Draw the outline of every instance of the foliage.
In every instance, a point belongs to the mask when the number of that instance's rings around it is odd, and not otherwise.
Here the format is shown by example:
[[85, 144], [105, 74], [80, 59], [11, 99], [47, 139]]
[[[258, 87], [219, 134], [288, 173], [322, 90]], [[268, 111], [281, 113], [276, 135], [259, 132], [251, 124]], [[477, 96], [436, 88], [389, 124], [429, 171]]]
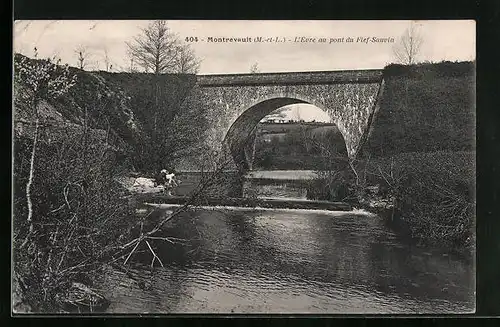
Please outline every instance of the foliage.
[[106, 84], [114, 88], [120, 89], [131, 98], [126, 102], [133, 112], [135, 120], [139, 122], [143, 135], [134, 146], [135, 150], [136, 166], [139, 170], [146, 172], [155, 172], [172, 165], [175, 160], [183, 155], [201, 141], [201, 136], [208, 126], [207, 116], [208, 106], [202, 100], [199, 88], [195, 86], [196, 79], [194, 75], [180, 74], [164, 74], [160, 76], [155, 76], [151, 74], [138, 74], [121, 73], [117, 74], [103, 74]]
[[[204, 127], [206, 105], [200, 102], [200, 97], [191, 95], [200, 91], [194, 88], [195, 77], [191, 75], [169, 75], [159, 78], [164, 91], [158, 94], [146, 84], [130, 96], [123, 84], [123, 76], [130, 77], [130, 88], [136, 88], [141, 77], [151, 82], [151, 75], [89, 73], [67, 67], [61, 68], [49, 61], [32, 60], [22, 56], [16, 56], [15, 118], [19, 118], [19, 113], [31, 120], [36, 119], [36, 125], [16, 130], [14, 144], [14, 238], [13, 245], [14, 267], [25, 297], [35, 311], [48, 312], [59, 311], [74, 281], [90, 285], [104, 262], [109, 262], [115, 255], [120, 257], [128, 239], [133, 237], [132, 229], [137, 223], [131, 213], [125, 190], [115, 182], [115, 178], [125, 173], [123, 153], [116, 152], [118, 146], [111, 136], [113, 129], [131, 145], [142, 160], [134, 163], [142, 168], [153, 171], [181, 153], [190, 144], [199, 140]], [[161, 118], [156, 127], [148, 114], [151, 93], [161, 95], [153, 100], [164, 107], [155, 118]], [[65, 113], [62, 118], [50, 122], [38, 114], [42, 107], [49, 111], [61, 110]], [[193, 196], [203, 196], [203, 187], [213, 183], [210, 178]], [[155, 239], [154, 234], [162, 225], [148, 232], [148, 237]], [[154, 131], [158, 143], [148, 144]], [[24, 194], [31, 194], [31, 202], [25, 202]], [[33, 221], [24, 219], [28, 212], [32, 213]], [[78, 76], [78, 84], [73, 84], [73, 76]], [[141, 234], [136, 241], [142, 244]], [[25, 120], [15, 126], [24, 126]], [[175, 79], [177, 84], [170, 84]]]
[[315, 169], [320, 170], [330, 164], [330, 152], [336, 152], [338, 158], [343, 158], [347, 156], [345, 143], [339, 131], [335, 128], [325, 129], [318, 133], [314, 127], [298, 126], [302, 128], [295, 128], [295, 126], [287, 126], [286, 133], [277, 135], [269, 134], [271, 137], [269, 141], [265, 140], [262, 136], [257, 138], [254, 165], [265, 169]]
[[412, 77], [416, 79], [427, 79], [431, 77], [437, 78], [441, 78], [445, 77], [449, 78], [453, 77], [458, 78], [463, 78], [475, 75], [475, 66], [473, 62], [457, 62], [443, 61], [438, 63], [422, 63], [409, 65], [397, 64], [391, 64], [385, 67], [383, 74], [385, 79], [389, 79], [399, 77]]
[[[76, 76], [71, 74], [68, 65], [63, 66], [59, 66], [60, 59], [50, 58], [42, 60], [30, 60], [26, 57], [22, 56], [18, 56], [14, 62], [14, 79], [17, 86], [17, 91], [22, 85], [24, 92], [16, 93], [15, 101], [24, 102], [30, 105], [37, 105], [42, 98], [56, 98], [68, 92], [68, 90], [74, 86], [76, 82]], [[36, 47], [35, 49], [35, 59], [37, 56]], [[36, 110], [35, 107], [30, 109]]]
[[[123, 151], [127, 149], [125, 142], [132, 145], [138, 142], [140, 138], [141, 123], [134, 118], [134, 114], [127, 102], [127, 96], [122, 90], [107, 82], [97, 73], [86, 72], [72, 67], [67, 67], [68, 74], [75, 77], [78, 82], [71, 87], [68, 91], [57, 97], [50, 97], [42, 99], [49, 105], [49, 111], [60, 120], [82, 125], [86, 119], [87, 124], [103, 130], [109, 130], [110, 138], [114, 144], [119, 144]], [[31, 105], [25, 101], [20, 100], [30, 94], [22, 82], [14, 90], [20, 95], [16, 97], [16, 119], [21, 118], [31, 119]], [[27, 62], [32, 66], [40, 65], [41, 61], [16, 54], [13, 63]]]
[[436, 152], [423, 154], [415, 153], [403, 154], [392, 159], [390, 168], [387, 161], [374, 164], [378, 172], [378, 176], [382, 176], [396, 202], [396, 218], [404, 222], [411, 236], [425, 243], [462, 248], [472, 245], [475, 216], [475, 181], [474, 152]]
[[[200, 141], [201, 136], [207, 125], [207, 106], [199, 95], [200, 90], [195, 87], [196, 76], [186, 74], [166, 74], [156, 77], [152, 74], [134, 73], [87, 72], [68, 67], [69, 73], [77, 77], [78, 83], [58, 98], [45, 99], [52, 108], [59, 113], [63, 120], [82, 125], [85, 120], [90, 125], [109, 132], [110, 141], [117, 145], [123, 154], [132, 158], [134, 167], [144, 171], [158, 171], [159, 167], [164, 168]], [[18, 116], [29, 116], [30, 105], [17, 100], [16, 109]], [[26, 61], [35, 66], [39, 61], [16, 55], [15, 61]], [[155, 128], [154, 114], [159, 107]], [[19, 92], [23, 97], [26, 92]], [[154, 86], [158, 85], [158, 92]]]
[[47, 311], [59, 310], [54, 306], [56, 296], [69, 286], [71, 281], [91, 282], [94, 273], [98, 273], [99, 264], [126, 234], [131, 222], [126, 219], [129, 215], [127, 203], [119, 199], [124, 193], [112, 178], [120, 172], [112, 151], [102, 140], [90, 139], [86, 142], [84, 133], [82, 129], [79, 133], [70, 132], [58, 142], [48, 142], [48, 134], [41, 137], [35, 168], [37, 173], [33, 188], [35, 232], [32, 242], [22, 249], [21, 244], [28, 230], [27, 222], [23, 219], [28, 211], [23, 196], [28, 173], [28, 156], [30, 139], [22, 138], [15, 139], [14, 192], [14, 238], [13, 249], [15, 270], [21, 274], [27, 291], [26, 296], [36, 310]]
[[352, 203], [357, 201], [357, 190], [353, 181], [355, 176], [347, 169], [343, 170], [336, 170], [318, 171], [318, 177], [309, 182], [307, 189], [307, 198], [316, 200], [339, 201], [348, 202]]
[[[382, 211], [384, 216], [395, 226], [415, 240], [426, 245], [446, 247], [463, 251], [473, 247], [474, 241], [475, 211], [475, 179], [474, 152], [450, 152], [441, 151], [425, 153], [405, 153], [388, 157], [363, 158], [353, 162], [351, 167], [338, 167], [318, 172], [318, 177], [308, 185], [308, 198], [335, 201], [346, 201], [354, 203], [375, 203], [379, 206], [394, 205], [394, 209]], [[371, 186], [377, 186], [379, 191], [372, 195], [366, 190]]]
[[67, 67], [60, 67], [51, 60], [29, 60], [25, 57], [18, 57], [15, 61], [15, 118], [19, 108], [27, 109], [32, 125], [25, 131], [16, 131], [14, 142], [14, 224], [13, 253], [14, 269], [28, 301], [36, 311], [55, 311], [58, 295], [68, 288], [72, 281], [86, 279], [98, 267], [97, 263], [107, 255], [107, 251], [111, 250], [127, 227], [124, 217], [128, 216], [128, 207], [120, 200], [120, 189], [113, 180], [117, 167], [108, 137], [103, 137], [91, 130], [87, 120], [78, 128], [66, 122], [59, 122], [63, 136], [54, 132], [54, 126], [42, 120], [39, 112], [42, 101], [54, 101], [56, 97], [67, 94], [76, 81]]
[[[69, 76], [68, 66], [61, 70], [58, 64], [60, 62], [54, 63], [55, 59], [50, 59], [32, 62], [24, 57], [14, 63], [14, 77], [16, 85], [23, 87], [22, 92], [15, 92], [16, 98], [15, 102], [24, 104], [30, 109], [31, 117], [34, 127], [34, 134], [30, 158], [30, 166], [25, 191], [28, 210], [26, 220], [29, 225], [29, 232], [26, 237], [24, 244], [29, 241], [29, 237], [32, 236], [34, 227], [33, 222], [33, 203], [31, 193], [31, 189], [35, 176], [35, 164], [38, 142], [40, 122], [40, 118], [38, 114], [38, 108], [41, 100], [45, 98], [53, 98], [61, 96], [69, 90], [75, 83], [75, 76]], [[35, 58], [38, 55], [36, 47], [35, 50]]]

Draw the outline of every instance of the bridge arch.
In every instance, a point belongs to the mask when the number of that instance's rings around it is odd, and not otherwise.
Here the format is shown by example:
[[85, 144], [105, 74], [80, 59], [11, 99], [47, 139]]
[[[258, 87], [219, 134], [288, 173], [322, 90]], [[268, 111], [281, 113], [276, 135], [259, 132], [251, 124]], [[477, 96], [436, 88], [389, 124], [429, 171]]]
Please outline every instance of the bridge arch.
[[[370, 127], [379, 90], [383, 79], [382, 70], [357, 70], [351, 71], [280, 72], [276, 73], [242, 74], [198, 75], [196, 86], [199, 90], [196, 96], [208, 107], [207, 118], [209, 129], [201, 136], [199, 144], [185, 151], [190, 154], [179, 160], [176, 166], [187, 170], [208, 169], [216, 169], [220, 160], [226, 161], [227, 155], [231, 156], [228, 145], [233, 149], [233, 154], [242, 157], [235, 150], [241, 147], [241, 135], [245, 135], [248, 128], [253, 128], [261, 118], [273, 110], [285, 105], [297, 103], [311, 104], [326, 112], [331, 118], [332, 123], [336, 124], [345, 142], [349, 159], [354, 159], [359, 152]], [[204, 156], [201, 162], [197, 154], [200, 147], [204, 152], [215, 154]]]
[[[337, 117], [332, 117], [328, 110], [321, 103], [300, 95], [292, 95], [274, 94], [255, 102], [245, 109], [238, 111], [242, 112], [233, 123], [226, 134], [223, 143], [229, 150], [239, 171], [245, 172], [251, 169], [251, 163], [253, 159], [253, 153], [249, 153], [255, 144], [255, 140], [252, 136], [254, 130], [257, 125], [265, 116], [282, 107], [294, 104], [308, 104], [313, 105], [329, 115], [332, 123], [338, 127], [341, 122]], [[346, 136], [342, 132], [342, 128], [339, 129], [345, 147], [347, 147]]]

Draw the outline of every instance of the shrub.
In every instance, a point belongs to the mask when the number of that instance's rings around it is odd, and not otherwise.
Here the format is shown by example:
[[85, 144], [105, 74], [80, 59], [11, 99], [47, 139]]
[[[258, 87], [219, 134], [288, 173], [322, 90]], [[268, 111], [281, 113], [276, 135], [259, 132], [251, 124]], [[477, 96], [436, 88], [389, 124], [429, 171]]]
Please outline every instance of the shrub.
[[56, 295], [62, 293], [74, 280], [91, 284], [93, 275], [99, 268], [99, 263], [113, 253], [113, 249], [127, 232], [131, 223], [129, 219], [131, 213], [125, 201], [120, 199], [125, 193], [113, 179], [119, 169], [112, 152], [104, 142], [85, 142], [84, 132], [76, 133], [71, 132], [58, 141], [47, 142], [47, 134], [42, 133], [38, 147], [38, 154], [35, 161], [36, 174], [32, 188], [34, 233], [23, 247], [27, 237], [29, 225], [26, 220], [27, 210], [25, 197], [26, 183], [28, 176], [31, 142], [30, 138], [20, 137], [15, 139], [14, 154], [14, 239], [13, 243], [14, 269], [21, 277], [26, 289], [26, 299], [38, 311], [57, 311]]
[[359, 167], [366, 164], [369, 177], [369, 183], [381, 185], [388, 190], [388, 197], [394, 197], [396, 205], [394, 218], [403, 222], [411, 236], [423, 243], [458, 248], [466, 248], [473, 244], [473, 238], [475, 215], [475, 177], [474, 152], [452, 152], [440, 151], [428, 153], [405, 153], [389, 158], [378, 158], [367, 163], [360, 163]]
[[411, 237], [421, 243], [434, 246], [442, 246], [461, 250], [470, 249], [474, 243], [475, 211], [475, 167], [474, 163], [475, 153], [463, 151], [459, 152], [440, 151], [425, 153], [403, 153], [390, 157], [357, 160], [352, 168], [341, 169], [340, 167], [318, 172], [318, 177], [308, 185], [308, 198], [323, 200], [356, 202], [369, 199], [365, 191], [368, 185], [379, 185], [378, 199], [393, 200], [395, 207], [393, 219], [398, 226], [403, 226]]
[[309, 182], [307, 189], [307, 199], [334, 201], [357, 202], [358, 194], [358, 190], [355, 183], [355, 178], [351, 172], [347, 170], [336, 171], [330, 170], [332, 171], [318, 171], [318, 177]]

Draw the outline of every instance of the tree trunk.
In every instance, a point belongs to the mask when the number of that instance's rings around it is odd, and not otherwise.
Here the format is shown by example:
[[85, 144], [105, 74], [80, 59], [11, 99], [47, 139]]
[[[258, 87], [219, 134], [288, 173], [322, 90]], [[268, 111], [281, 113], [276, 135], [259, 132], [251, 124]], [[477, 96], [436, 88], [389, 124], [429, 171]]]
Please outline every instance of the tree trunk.
[[33, 117], [35, 117], [35, 127], [33, 143], [30, 161], [30, 168], [28, 181], [26, 185], [26, 196], [28, 211], [27, 221], [29, 225], [29, 231], [24, 241], [21, 246], [22, 249], [27, 243], [34, 230], [32, 219], [33, 219], [33, 206], [31, 196], [31, 187], [33, 183], [34, 177], [34, 166], [36, 155], [36, 149], [38, 140], [39, 122], [38, 111], [37, 113], [38, 102], [35, 97], [32, 103], [33, 109]]
[[33, 143], [32, 151], [30, 161], [30, 166], [29, 177], [28, 182], [26, 186], [26, 194], [28, 209], [28, 215], [27, 220], [30, 225], [30, 234], [33, 230], [32, 218], [33, 214], [31, 194], [31, 188], [34, 178], [34, 165], [36, 154], [36, 150], [38, 138], [39, 122], [38, 116], [35, 121], [35, 132]]

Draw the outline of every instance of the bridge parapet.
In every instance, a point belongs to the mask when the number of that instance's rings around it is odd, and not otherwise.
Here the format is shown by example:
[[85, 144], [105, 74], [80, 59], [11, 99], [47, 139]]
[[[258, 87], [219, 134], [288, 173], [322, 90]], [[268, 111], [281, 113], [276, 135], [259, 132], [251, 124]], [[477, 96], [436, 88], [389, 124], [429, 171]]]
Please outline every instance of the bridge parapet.
[[200, 75], [197, 76], [198, 85], [203, 87], [218, 86], [242, 86], [271, 85], [308, 85], [321, 84], [325, 85], [332, 84], [354, 84], [377, 83], [381, 82], [383, 75], [383, 70], [374, 69], [372, 70], [357, 70], [335, 71], [299, 72], [273, 73], [243, 74]]

